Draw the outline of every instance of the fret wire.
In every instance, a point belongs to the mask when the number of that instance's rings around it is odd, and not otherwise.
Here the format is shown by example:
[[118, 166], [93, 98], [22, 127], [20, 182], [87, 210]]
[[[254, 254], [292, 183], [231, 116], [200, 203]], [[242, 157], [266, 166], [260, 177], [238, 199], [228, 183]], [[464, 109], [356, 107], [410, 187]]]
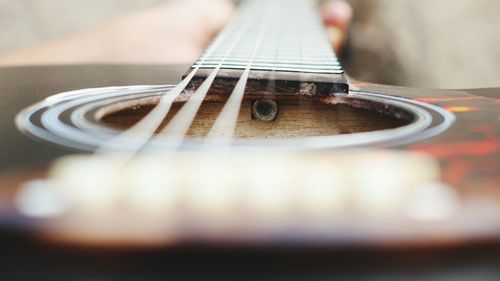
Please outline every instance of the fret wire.
[[[254, 67], [264, 67], [262, 68], [268, 67], [270, 68], [274, 67], [285, 68], [293, 68], [314, 69], [318, 69], [316, 70], [324, 69], [341, 70], [341, 67], [318, 66], [299, 66], [292, 64], [281, 64], [279, 65], [271, 63], [252, 63], [253, 68]], [[225, 62], [221, 64], [221, 68], [230, 67], [228, 66], [237, 67], [246, 67], [247, 64], [237, 63], [231, 63]], [[218, 63], [206, 63], [202, 64], [194, 64], [197, 66], [216, 66], [220, 64]]]
[[[328, 74], [343, 74], [343, 70], [339, 69], [338, 70], [332, 69], [312, 69], [302, 68], [280, 67], [265, 67], [253, 66], [252, 65], [251, 70], [268, 71], [274, 71], [293, 72], [297, 72], [312, 73], [319, 74], [323, 73]], [[246, 68], [242, 66], [237, 66], [224, 65], [220, 68], [222, 69], [243, 70]], [[218, 66], [216, 65], [200, 65], [199, 68], [204, 69], [212, 69]]]
[[[338, 61], [335, 59], [328, 61], [323, 60], [325, 59], [317, 59], [309, 58], [306, 60], [301, 61], [303, 62], [298, 62], [296, 58], [291, 56], [283, 56], [282, 59], [278, 60], [273, 59], [271, 56], [265, 57], [261, 56], [256, 57], [254, 61], [256, 62], [263, 63], [289, 64], [304, 65], [319, 65], [336, 66], [340, 66]], [[249, 59], [245, 56], [240, 56], [236, 57], [226, 57], [224, 61], [239, 62], [244, 63], [248, 63]], [[218, 62], [222, 59], [225, 57], [220, 58], [216, 57], [215, 59], [211, 57], [204, 60], [206, 62]]]

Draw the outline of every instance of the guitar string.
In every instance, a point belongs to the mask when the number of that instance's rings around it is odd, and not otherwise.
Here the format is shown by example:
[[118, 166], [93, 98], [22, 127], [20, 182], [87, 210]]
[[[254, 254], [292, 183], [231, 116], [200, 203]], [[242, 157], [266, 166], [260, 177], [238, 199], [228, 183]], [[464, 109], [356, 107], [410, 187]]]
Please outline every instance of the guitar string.
[[[134, 139], [134, 145], [129, 148], [126, 152], [120, 151], [117, 157], [113, 157], [113, 163], [117, 168], [112, 176], [115, 183], [120, 182], [120, 173], [137, 157], [139, 152], [145, 149], [151, 142], [160, 139], [154, 136], [155, 132], [167, 116], [170, 110], [172, 105], [179, 96], [184, 90], [201, 66], [196, 66], [185, 79], [173, 89], [164, 95], [157, 106], [138, 123], [130, 129], [121, 134], [98, 147], [92, 156], [93, 157], [111, 156], [117, 150], [113, 149], [113, 144], [119, 141], [129, 142]], [[238, 34], [245, 34], [240, 30], [245, 26], [237, 25], [237, 20], [234, 20], [226, 27], [209, 48], [202, 58], [202, 62], [225, 40], [227, 36], [231, 34], [233, 25], [236, 25]], [[216, 76], [218, 69], [213, 71], [211, 76]], [[165, 161], [173, 161], [173, 157], [167, 157]], [[137, 140], [138, 135], [142, 137]], [[209, 88], [212, 85], [207, 83]], [[238, 38], [233, 42], [238, 42]], [[219, 67], [222, 66], [223, 60]]]
[[[222, 111], [219, 115], [207, 136], [205, 144], [218, 144], [221, 146], [228, 146], [233, 140], [234, 135], [238, 119], [238, 114], [241, 109], [242, 101], [247, 80], [258, 50], [265, 36], [270, 27], [266, 28], [266, 23], [264, 23], [264, 27], [260, 37], [255, 45], [251, 58], [245, 69], [242, 76], [239, 80]], [[289, 17], [279, 13], [271, 15], [281, 24], [272, 27], [276, 29], [278, 37], [282, 37], [284, 34], [290, 36], [289, 32], [282, 32], [285, 31], [290, 30], [290, 27], [284, 28], [287, 24], [293, 24], [292, 30], [298, 29], [303, 32], [304, 32], [303, 26], [299, 25], [297, 21], [289, 22]], [[276, 69], [273, 69], [270, 73], [270, 78], [266, 87], [266, 92], [270, 92], [274, 90], [276, 85], [275, 86]], [[296, 44], [301, 47], [297, 51], [301, 62], [303, 61], [302, 48], [304, 41], [301, 35], [298, 36]], [[278, 60], [278, 54], [279, 40], [272, 40], [274, 43], [274, 63], [275, 67]], [[300, 75], [301, 82], [304, 78], [304, 75]]]
[[204, 147], [211, 144], [217, 144], [223, 147], [230, 146], [233, 140], [242, 103], [247, 83], [252, 66], [258, 51], [269, 28], [269, 20], [272, 14], [268, 13], [265, 20], [261, 23], [262, 27], [258, 38], [256, 42], [248, 63], [242, 75], [239, 79], [236, 85], [219, 115], [210, 130], [204, 143]]
[[152, 137], [154, 133], [161, 124], [170, 111], [172, 104], [184, 90], [197, 72], [199, 68], [195, 68], [189, 73], [190, 74], [171, 90], [166, 93], [160, 100], [157, 106], [136, 124], [116, 137], [113, 138], [100, 145], [95, 152], [97, 154], [108, 154], [116, 151], [114, 148], [116, 143], [129, 142], [134, 141], [133, 145], [128, 148], [128, 152], [132, 154], [139, 151], [148, 141]]
[[[159, 103], [146, 117], [130, 129], [119, 136], [102, 145], [96, 152], [101, 153], [110, 152], [114, 151], [113, 144], [118, 141], [130, 141], [133, 136], [142, 135], [142, 139], [137, 142], [131, 151], [136, 152], [142, 149], [152, 138], [159, 139], [152, 136], [170, 111], [172, 105], [188, 84], [202, 65], [212, 52], [219, 44], [214, 43], [211, 48], [203, 57], [201, 61], [182, 82], [162, 98]], [[241, 38], [239, 38], [233, 42], [232, 46], [218, 65], [206, 80], [161, 133], [163, 137], [169, 136], [174, 147], [179, 147], [182, 143], [205, 97], [219, 70], [220, 70], [231, 51]], [[237, 114], [241, 106], [241, 98], [234, 94], [234, 98], [228, 100], [229, 104], [236, 104], [236, 105], [224, 107], [222, 116], [227, 114], [231, 118], [225, 118], [228, 122], [223, 122], [220, 115], [208, 136], [212, 141], [215, 136], [227, 135], [226, 140], [233, 137], [235, 124], [230, 125], [237, 122]], [[248, 64], [243, 74], [239, 81], [235, 90], [243, 88], [244, 90], [249, 74]], [[229, 127], [229, 132], [221, 133], [221, 127]], [[231, 111], [237, 111], [229, 114], [229, 108], [237, 108]], [[218, 43], [222, 43], [224, 36], [221, 36]], [[256, 49], [252, 57], [252, 62], [255, 56]], [[262, 31], [261, 38], [266, 34]], [[234, 25], [238, 21], [233, 21]], [[239, 91], [242, 95], [244, 91]], [[259, 44], [262, 40], [260, 37]], [[230, 30], [229, 27], [226, 31]]]
[[[160, 126], [170, 111], [173, 104], [185, 89], [198, 71], [202, 65], [198, 65], [177, 85], [171, 90], [164, 94], [157, 105], [146, 116], [133, 126], [117, 136], [106, 141], [97, 148], [94, 152], [97, 155], [108, 154], [116, 152], [115, 145], [116, 143], [125, 142], [135, 142], [127, 149], [128, 155], [127, 160], [131, 159], [134, 155], [143, 149], [151, 139], [156, 131]], [[226, 39], [230, 35], [235, 25], [238, 29], [242, 29], [236, 25], [238, 20], [233, 20], [226, 27], [207, 50], [201, 60], [202, 64], [210, 54], [214, 52]], [[235, 14], [235, 19], [239, 18]]]
[[[152, 142], [168, 140], [169, 144], [174, 150], [178, 150], [182, 144], [206, 96], [225, 61], [243, 37], [246, 32], [239, 32], [227, 51], [217, 66], [205, 80], [169, 123]], [[242, 28], [245, 31], [249, 28], [251, 24], [247, 22]]]

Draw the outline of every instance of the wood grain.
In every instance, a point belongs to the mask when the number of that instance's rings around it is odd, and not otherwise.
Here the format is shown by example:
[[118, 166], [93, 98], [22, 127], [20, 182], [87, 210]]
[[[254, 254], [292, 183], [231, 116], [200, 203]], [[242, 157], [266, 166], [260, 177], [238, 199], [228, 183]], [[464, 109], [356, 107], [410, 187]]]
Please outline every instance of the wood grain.
[[[317, 100], [305, 99], [280, 99], [278, 102], [280, 109], [277, 119], [272, 122], [263, 122], [252, 119], [252, 105], [254, 100], [246, 99], [243, 104], [239, 115], [235, 137], [242, 139], [252, 139], [273, 138], [278, 139], [315, 136], [323, 136], [367, 132], [394, 128], [408, 124], [408, 120], [398, 119], [372, 110], [357, 108], [344, 104], [328, 105]], [[187, 136], [193, 138], [205, 137], [222, 109], [224, 103], [219, 101], [205, 101], [196, 117]], [[148, 105], [136, 106], [116, 111], [106, 115], [101, 120], [103, 125], [122, 130], [129, 128], [147, 114], [154, 105]], [[164, 127], [183, 104], [179, 102], [174, 105], [171, 112], [164, 121], [160, 129]]]

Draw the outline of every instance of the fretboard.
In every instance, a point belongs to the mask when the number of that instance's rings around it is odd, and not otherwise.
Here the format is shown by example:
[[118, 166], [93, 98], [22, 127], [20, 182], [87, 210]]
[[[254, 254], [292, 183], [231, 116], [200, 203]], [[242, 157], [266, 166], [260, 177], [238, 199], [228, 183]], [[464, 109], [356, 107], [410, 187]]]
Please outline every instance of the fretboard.
[[320, 95], [330, 95], [336, 93], [348, 93], [349, 87], [343, 71], [327, 37], [320, 12], [318, 2], [313, 0], [246, 0], [241, 3], [237, 12], [200, 58], [193, 64], [192, 68], [199, 68], [198, 72], [190, 85], [191, 90], [195, 88], [215, 69], [219, 69], [216, 80], [212, 86], [213, 91], [226, 92], [232, 89], [228, 86], [233, 85], [246, 69], [250, 70], [247, 88], [247, 92], [269, 92], [289, 94]]
[[253, 70], [309, 73], [342, 74], [343, 71], [329, 42], [320, 15], [317, 2], [312, 0], [248, 0], [242, 2], [238, 12], [193, 67], [208, 68], [215, 68], [220, 64], [222, 69], [244, 69], [249, 67]]

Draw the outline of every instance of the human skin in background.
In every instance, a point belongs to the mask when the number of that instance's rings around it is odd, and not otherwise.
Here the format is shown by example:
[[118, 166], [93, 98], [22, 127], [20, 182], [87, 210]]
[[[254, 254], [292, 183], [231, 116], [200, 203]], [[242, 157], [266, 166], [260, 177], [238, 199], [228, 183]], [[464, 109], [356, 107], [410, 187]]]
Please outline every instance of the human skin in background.
[[[173, 0], [161, 6], [151, 9], [117, 18], [93, 29], [58, 40], [43, 43], [29, 48], [14, 50], [0, 55], [0, 66], [40, 65], [45, 64], [88, 64], [92, 63], [111, 64], [188, 64], [193, 62], [203, 51], [213, 38], [229, 20], [235, 9], [234, 4], [228, 0], [214, 0], [210, 1], [190, 0]], [[322, 16], [333, 47], [339, 54], [345, 41], [348, 28], [352, 19], [352, 7], [343, 0], [329, 0], [322, 4]]]

